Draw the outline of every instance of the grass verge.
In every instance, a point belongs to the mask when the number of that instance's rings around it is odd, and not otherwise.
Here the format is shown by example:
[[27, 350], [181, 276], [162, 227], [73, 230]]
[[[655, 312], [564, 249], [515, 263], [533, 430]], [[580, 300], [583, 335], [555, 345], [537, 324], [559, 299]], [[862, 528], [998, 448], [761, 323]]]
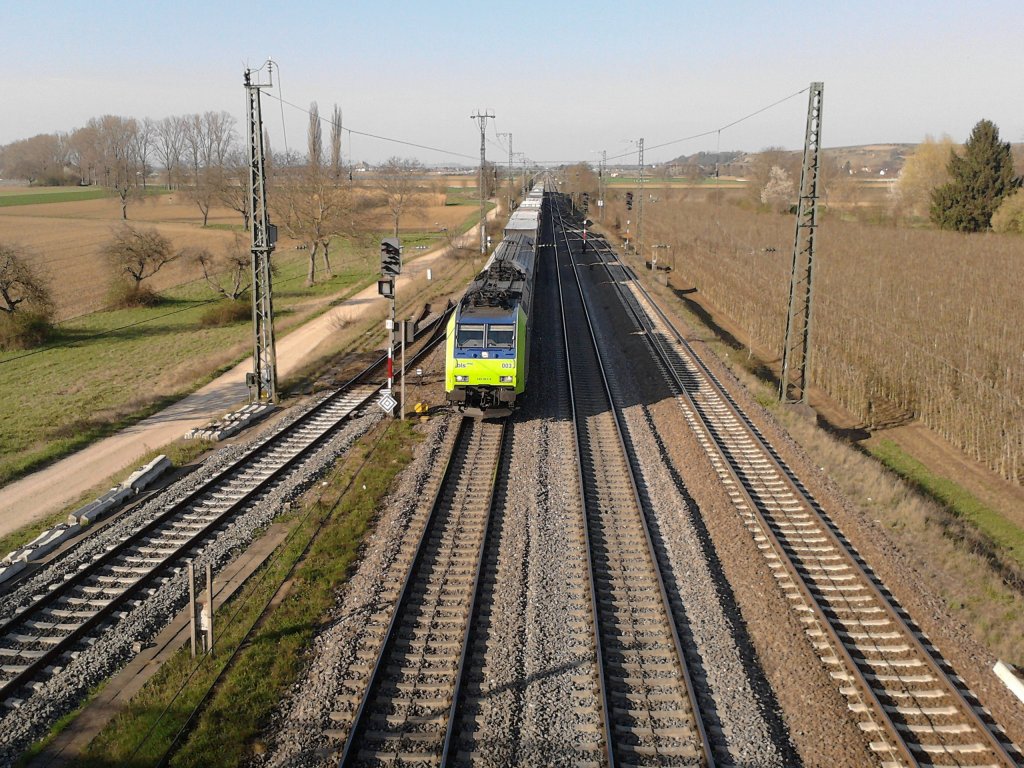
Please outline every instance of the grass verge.
[[[206, 383], [246, 355], [251, 348], [251, 331], [246, 321], [203, 327], [203, 317], [217, 301], [200, 281], [168, 291], [157, 306], [101, 312], [77, 318], [59, 327], [58, 338], [49, 347], [29, 353], [0, 353], [0, 389], [8, 394], [0, 404], [0, 419], [6, 423], [0, 438], [0, 486], [146, 417]], [[312, 286], [305, 286], [305, 254], [284, 253], [278, 262], [274, 297], [279, 337], [328, 307], [331, 297], [346, 297], [371, 281], [371, 270], [351, 258], [336, 267], [335, 275]]]
[[0, 195], [0, 207], [53, 203], [76, 202], [104, 198], [114, 196], [109, 190], [93, 188], [84, 189], [76, 188], [57, 188], [44, 191], [28, 192], [5, 195]]
[[217, 614], [220, 630], [216, 657], [191, 659], [187, 649], [177, 651], [120, 715], [94, 740], [78, 766], [152, 766], [168, 752], [198, 706], [200, 711], [186, 739], [180, 741], [169, 763], [176, 766], [236, 766], [244, 760], [274, 707], [302, 672], [305, 652], [333, 604], [337, 590], [346, 581], [381, 501], [397, 474], [411, 461], [413, 445], [420, 439], [409, 423], [387, 421], [370, 431], [337, 465], [307, 505], [283, 519], [294, 528], [275, 554]]
[[868, 448], [870, 453], [892, 471], [913, 485], [916, 489], [940, 504], [956, 517], [974, 526], [993, 549], [1003, 552], [1024, 572], [1024, 530], [1008, 521], [951, 479], [937, 475], [891, 440], [883, 439]]

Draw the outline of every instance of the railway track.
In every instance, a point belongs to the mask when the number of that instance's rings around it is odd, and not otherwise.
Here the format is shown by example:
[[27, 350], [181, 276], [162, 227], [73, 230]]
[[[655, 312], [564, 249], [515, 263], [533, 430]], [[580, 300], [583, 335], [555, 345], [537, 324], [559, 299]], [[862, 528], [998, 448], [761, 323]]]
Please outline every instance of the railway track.
[[415, 553], [410, 564], [389, 624], [384, 628], [382, 642], [365, 689], [354, 712], [339, 711], [332, 715], [333, 721], [350, 726], [340, 762], [341, 766], [422, 764], [447, 766], [454, 758], [455, 709], [463, 683], [466, 658], [480, 584], [480, 574], [490, 522], [499, 468], [502, 464], [506, 438], [506, 423], [463, 418]]
[[566, 253], [557, 270], [572, 408], [577, 438], [579, 474], [585, 515], [600, 692], [604, 708], [605, 741], [608, 765], [714, 765], [714, 760], [697, 703], [674, 615], [676, 609], [668, 596], [640, 497], [619, 418], [610, 392], [562, 215], [555, 211]]
[[[194, 491], [166, 509], [122, 541], [116, 542], [46, 593], [39, 595], [0, 625], [0, 699], [6, 707], [19, 707], [31, 690], [59, 672], [85, 642], [93, 642], [103, 631], [174, 575], [183, 563], [235, 517], [271, 489], [292, 469], [333, 434], [342, 422], [370, 401], [382, 385], [378, 382], [360, 383], [387, 358], [382, 358], [306, 413], [259, 444]], [[444, 316], [423, 331], [423, 335], [443, 326]], [[432, 347], [436, 340], [428, 341], [421, 353]]]
[[822, 508], [757, 429], [610, 247], [596, 240], [592, 241], [623, 301], [644, 333], [690, 424], [788, 600], [800, 614], [808, 636], [844, 696], [861, 729], [871, 737], [871, 747], [884, 766], [1020, 766], [1021, 754], [873, 573]]

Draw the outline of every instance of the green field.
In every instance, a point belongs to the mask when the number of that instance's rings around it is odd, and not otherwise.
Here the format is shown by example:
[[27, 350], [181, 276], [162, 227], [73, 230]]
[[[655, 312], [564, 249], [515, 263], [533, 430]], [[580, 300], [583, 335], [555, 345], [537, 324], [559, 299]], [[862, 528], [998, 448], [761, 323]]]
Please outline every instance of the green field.
[[[0, 353], [0, 390], [6, 394], [0, 403], [0, 483], [4, 483], [149, 414], [204, 383], [249, 353], [251, 328], [248, 319], [222, 327], [202, 327], [200, 321], [216, 300], [207, 284], [199, 280], [166, 292], [158, 306], [99, 312], [77, 318], [59, 327], [59, 336], [41, 350]], [[317, 297], [349, 294], [375, 280], [376, 258], [373, 248], [335, 250], [333, 254], [335, 277], [309, 287], [305, 285], [307, 259], [304, 251], [288, 251], [275, 258], [274, 301], [279, 335], [311, 317], [315, 310], [305, 305]]]
[[55, 203], [76, 202], [104, 198], [113, 196], [109, 190], [92, 187], [85, 188], [77, 187], [48, 187], [27, 191], [23, 188], [0, 188], [0, 207]]

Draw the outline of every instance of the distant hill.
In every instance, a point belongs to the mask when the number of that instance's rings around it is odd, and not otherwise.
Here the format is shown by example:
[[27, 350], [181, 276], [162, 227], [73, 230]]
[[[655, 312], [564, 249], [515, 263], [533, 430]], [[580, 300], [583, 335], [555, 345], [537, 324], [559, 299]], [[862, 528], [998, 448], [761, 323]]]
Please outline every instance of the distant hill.
[[[917, 144], [901, 143], [826, 148], [823, 152], [823, 159], [846, 169], [856, 176], [875, 176], [890, 177], [898, 175], [907, 156], [913, 152]], [[682, 155], [665, 164], [668, 174], [674, 176], [692, 176], [696, 175], [709, 176], [714, 174], [717, 162], [719, 174], [725, 176], [743, 176], [748, 174], [756, 154], [738, 151], [721, 152], [700, 152], [690, 155]], [[782, 153], [798, 165], [803, 150]]]

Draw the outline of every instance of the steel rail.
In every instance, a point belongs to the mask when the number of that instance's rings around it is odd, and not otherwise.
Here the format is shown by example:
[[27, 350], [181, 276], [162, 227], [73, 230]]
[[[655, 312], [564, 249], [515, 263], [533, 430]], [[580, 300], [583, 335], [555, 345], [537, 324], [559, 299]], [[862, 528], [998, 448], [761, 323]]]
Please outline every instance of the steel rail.
[[[867, 586], [873, 597], [943, 686], [998, 758], [1008, 767], [1019, 764], [963, 695], [890, 601], [879, 588], [875, 578], [862, 567], [861, 560], [835, 532], [833, 521], [825, 518], [819, 504], [809, 494], [764, 438], [721, 383], [675, 327], [632, 270], [622, 262], [611, 247], [607, 245], [607, 253], [624, 272], [692, 362], [697, 370], [721, 399], [734, 419], [745, 427], [747, 438], [752, 440], [792, 494], [817, 515], [822, 532], [863, 584]], [[921, 764], [854, 659], [847, 645], [804, 579], [758, 503], [741, 477], [731, 453], [701, 406], [696, 401], [673, 367], [669, 354], [658, 339], [650, 319], [643, 316], [642, 307], [634, 307], [623, 295], [623, 303], [644, 330], [652, 349], [663, 362], [665, 371], [672, 377], [682, 397], [697, 415], [708, 439], [740, 493], [757, 519], [764, 534], [794, 586], [810, 608], [860, 693], [876, 716], [902, 758], [914, 767]], [[608, 262], [602, 262], [621, 294], [624, 290], [612, 274]]]
[[[0, 627], [0, 636], [6, 636], [65, 597], [73, 589], [82, 585], [119, 558], [130, 548], [182, 513], [185, 509], [256, 459], [273, 450], [283, 441], [315, 419], [344, 396], [364, 377], [368, 376], [386, 361], [386, 355], [375, 361], [340, 388], [290, 424], [255, 447], [122, 541], [87, 564], [52, 590], [13, 616]], [[190, 537], [111, 600], [90, 615], [80, 624], [0, 686], [0, 701], [8, 699], [42, 670], [51, 665], [113, 614], [121, 609], [141, 591], [166, 572], [169, 565], [179, 560], [253, 498], [325, 441], [336, 428], [336, 424], [328, 427], [244, 495], [219, 513], [197, 533]], [[413, 358], [413, 363], [444, 338], [444, 334], [435, 335], [437, 328], [444, 328], [446, 313], [421, 330], [420, 339], [432, 332], [435, 336]], [[377, 387], [348, 411], [347, 415], [368, 402], [380, 387]]]
[[[603, 640], [600, 628], [600, 617], [597, 599], [597, 588], [592, 567], [587, 567], [587, 573], [591, 598], [592, 620], [598, 677], [598, 691], [602, 712], [603, 742], [609, 768], [616, 768], [616, 758], [613, 742], [613, 731], [611, 721], [611, 707], [604, 658]], [[579, 497], [584, 507], [586, 503], [586, 493], [583, 480], [584, 472], [579, 432], [575, 425], [576, 404], [568, 332], [564, 311], [564, 300], [557, 258], [557, 238], [555, 234], [555, 214], [556, 196], [553, 194], [549, 206], [549, 211], [553, 240], [552, 257], [555, 261], [554, 269], [558, 291], [560, 312], [562, 320], [562, 333], [566, 354], [566, 370], [571, 413], [573, 414], [574, 434], [576, 445], [576, 461]], [[585, 507], [583, 513], [584, 523], [582, 527], [588, 562], [593, 562], [592, 547], [589, 527], [586, 522]], [[568, 255], [572, 259], [571, 248]]]
[[507, 427], [508, 423], [507, 418], [502, 420], [502, 430], [499, 438], [499, 452], [496, 458], [487, 502], [488, 511], [480, 542], [466, 627], [464, 633], [461, 652], [457, 670], [455, 683], [440, 763], [441, 768], [446, 768], [454, 762], [451, 755], [458, 712], [476, 614], [482, 583], [481, 577], [484, 567], [486, 548], [494, 511], [495, 492], [498, 482], [498, 473], [506, 453], [505, 442], [509, 433]]
[[[622, 453], [628, 470], [627, 474], [645, 538], [650, 559], [671, 633], [677, 662], [679, 667], [706, 765], [713, 768], [715, 761], [696, 696], [694, 683], [685, 656], [675, 616], [662, 573], [664, 567], [659, 558], [651, 534], [644, 505], [641, 500], [634, 469], [624, 436], [624, 430], [619, 412], [612, 395], [584, 290], [578, 272], [562, 216], [559, 210], [559, 221], [583, 309], [583, 313], [596, 361]], [[563, 333], [566, 340], [567, 368], [570, 372], [570, 392], [572, 392], [571, 377], [571, 357], [564, 312], [566, 307], [562, 301]], [[577, 436], [577, 461], [582, 462], [578, 423], [574, 417], [574, 425]], [[593, 562], [588, 534], [587, 540], [588, 558]], [[574, 416], [576, 411], [575, 396], [571, 400]], [[559, 295], [563, 295], [559, 275]], [[580, 478], [584, 474], [580, 465]], [[604, 705], [607, 712], [607, 698]], [[613, 758], [611, 764], [616, 765]]]
[[[457, 478], [453, 477], [454, 460], [468, 437], [469, 426], [476, 422], [472, 417], [461, 417], [456, 436], [446, 460], [441, 479], [431, 501], [431, 507], [415, 549], [415, 553], [406, 572], [401, 590], [357, 710], [354, 714], [339, 763], [344, 768], [357, 765], [361, 739], [368, 725], [367, 720], [371, 703], [383, 679], [385, 663], [397, 640], [397, 631], [416, 582], [414, 578], [426, 554], [428, 540], [443, 515], [443, 501], [445, 493]], [[494, 492], [497, 482], [497, 470], [500, 465], [505, 444], [507, 422], [502, 419], [499, 437], [499, 451], [491, 478], [489, 495], [487, 501], [487, 516], [479, 547], [471, 601], [456, 675], [455, 690], [449, 712], [442, 752], [443, 759], [447, 759], [455, 722], [452, 716], [457, 700], [467, 656], [465, 643], [472, 623], [472, 617], [480, 582], [480, 574], [490, 521], [493, 511]]]

